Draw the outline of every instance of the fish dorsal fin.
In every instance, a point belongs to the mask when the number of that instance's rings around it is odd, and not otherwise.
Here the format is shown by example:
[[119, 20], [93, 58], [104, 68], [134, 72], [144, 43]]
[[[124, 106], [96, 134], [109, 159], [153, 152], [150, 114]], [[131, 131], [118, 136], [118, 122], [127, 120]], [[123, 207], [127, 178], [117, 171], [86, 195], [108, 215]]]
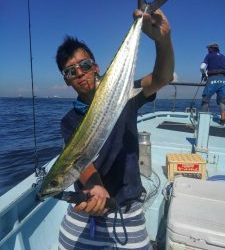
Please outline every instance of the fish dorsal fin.
[[134, 97], [139, 94], [142, 90], [142, 88], [135, 88], [131, 89], [131, 90], [129, 94], [129, 99], [133, 98]]

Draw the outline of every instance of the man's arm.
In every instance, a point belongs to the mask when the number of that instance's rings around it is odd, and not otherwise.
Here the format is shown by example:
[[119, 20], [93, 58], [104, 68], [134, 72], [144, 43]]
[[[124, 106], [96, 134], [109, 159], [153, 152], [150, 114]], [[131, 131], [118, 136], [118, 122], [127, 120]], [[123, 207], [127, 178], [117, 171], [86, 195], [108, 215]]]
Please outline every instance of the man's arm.
[[[170, 27], [168, 22], [164, 14], [159, 10], [152, 14], [152, 15], [148, 13], [144, 13], [143, 19], [143, 24], [142, 29], [145, 34], [150, 38], [155, 41], [156, 51], [156, 59], [154, 68], [152, 73], [142, 78], [141, 83], [143, 90], [144, 96], [148, 97], [154, 93], [168, 83], [173, 80], [174, 64], [174, 55], [173, 48], [170, 35]], [[141, 10], [137, 10], [133, 13], [135, 18], [141, 16], [143, 13]]]
[[200, 69], [201, 74], [202, 72], [201, 82], [204, 82], [202, 81], [206, 82], [208, 78], [207, 69], [207, 64], [203, 62], [202, 64], [201, 62]]
[[207, 57], [205, 57], [203, 62], [201, 63], [200, 68], [200, 72], [202, 73], [201, 82], [203, 81], [206, 82], [208, 78], [208, 74], [207, 70], [208, 64], [208, 55], [205, 56]]

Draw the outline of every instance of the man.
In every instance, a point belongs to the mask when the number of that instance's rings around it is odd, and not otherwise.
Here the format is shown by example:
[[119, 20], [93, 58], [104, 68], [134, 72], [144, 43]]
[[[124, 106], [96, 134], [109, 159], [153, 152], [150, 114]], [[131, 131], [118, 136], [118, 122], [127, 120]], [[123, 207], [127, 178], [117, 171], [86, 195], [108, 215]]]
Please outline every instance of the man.
[[[75, 188], [89, 193], [91, 198], [87, 201], [76, 205], [74, 208], [70, 205], [61, 225], [59, 239], [59, 249], [88, 249], [92, 250], [97, 249], [135, 249], [144, 250], [151, 249], [148, 235], [146, 229], [144, 216], [142, 208], [144, 189], [141, 183], [138, 161], [138, 143], [137, 120], [137, 110], [146, 102], [154, 100], [158, 90], [172, 80], [174, 68], [174, 58], [170, 35], [170, 29], [166, 18], [160, 10], [151, 15], [145, 12], [144, 16], [142, 30], [149, 37], [155, 41], [157, 55], [153, 73], [146, 76], [134, 83], [136, 86], [141, 85], [143, 89], [138, 95], [130, 99], [122, 112], [109, 137], [100, 152], [98, 158], [87, 167], [80, 175], [80, 179], [75, 184]], [[78, 94], [78, 98], [74, 103], [74, 108], [67, 113], [62, 120], [61, 127], [65, 143], [67, 143], [73, 132], [80, 124], [88, 107], [91, 103], [98, 83], [99, 74], [100, 70], [90, 49], [83, 43], [71, 37], [67, 37], [64, 42], [58, 49], [56, 58], [59, 69], [63, 74], [66, 83], [74, 88]], [[110, 197], [116, 198], [118, 209], [114, 214], [105, 208], [106, 199]], [[134, 13], [135, 18], [142, 16], [143, 12], [137, 9]]]
[[209, 102], [212, 96], [216, 93], [217, 95], [217, 104], [220, 105], [220, 113], [221, 115], [220, 124], [223, 125], [225, 124], [225, 57], [224, 55], [220, 53], [219, 45], [215, 43], [214, 43], [207, 46], [208, 50], [208, 53], [204, 59], [204, 62], [200, 65], [200, 70], [202, 74], [202, 80], [206, 81], [206, 85], [203, 91], [202, 98], [202, 111], [207, 112], [209, 107]]

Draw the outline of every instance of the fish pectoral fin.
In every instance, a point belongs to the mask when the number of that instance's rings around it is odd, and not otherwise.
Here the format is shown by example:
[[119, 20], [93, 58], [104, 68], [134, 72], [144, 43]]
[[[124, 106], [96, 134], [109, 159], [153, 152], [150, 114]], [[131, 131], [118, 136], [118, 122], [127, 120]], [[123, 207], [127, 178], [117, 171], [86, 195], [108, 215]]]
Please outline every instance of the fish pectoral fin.
[[139, 94], [142, 90], [142, 88], [135, 88], [131, 89], [129, 96], [129, 100], [130, 99]]

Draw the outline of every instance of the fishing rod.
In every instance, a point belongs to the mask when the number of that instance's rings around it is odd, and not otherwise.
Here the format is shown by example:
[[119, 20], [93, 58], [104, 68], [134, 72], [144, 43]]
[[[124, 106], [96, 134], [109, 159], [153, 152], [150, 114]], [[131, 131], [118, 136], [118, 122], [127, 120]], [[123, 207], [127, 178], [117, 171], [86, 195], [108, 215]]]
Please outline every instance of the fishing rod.
[[200, 82], [197, 86], [197, 88], [190, 104], [190, 111], [191, 115], [190, 116], [190, 120], [194, 128], [196, 128], [196, 122], [194, 118], [194, 108], [193, 108], [196, 98], [197, 95], [200, 87], [203, 86], [205, 86], [205, 83], [203, 83], [203, 77]]
[[149, 13], [152, 14], [164, 4], [168, 1], [166, 0], [155, 0], [151, 2], [148, 2], [144, 0], [138, 0], [138, 9], [140, 9], [144, 10]]
[[34, 87], [33, 68], [33, 63], [32, 46], [31, 29], [30, 4], [30, 0], [27, 0], [28, 19], [28, 23], [29, 39], [29, 46], [30, 72], [31, 76], [32, 94], [32, 105], [33, 123], [33, 128], [34, 146], [34, 170], [37, 177], [40, 177], [44, 175], [45, 171], [41, 166], [39, 169], [38, 165], [38, 161], [37, 146], [36, 126], [35, 105], [35, 98]]
[[193, 98], [192, 99], [190, 106], [190, 110], [194, 109], [193, 108], [194, 103], [200, 87], [204, 87], [205, 85], [205, 83], [203, 83], [203, 79], [199, 82], [201, 83], [185, 82], [170, 82], [169, 84], [170, 86], [174, 86], [175, 90], [174, 98], [174, 102], [173, 111], [175, 111], [175, 105], [177, 93], [177, 88], [175, 87], [180, 86], [186, 86], [197, 87], [196, 91]]
[[191, 111], [195, 102], [196, 97], [198, 93], [200, 86], [205, 86], [205, 83], [202, 84], [203, 80], [202, 78], [200, 82], [198, 85], [195, 93], [193, 98], [192, 99], [190, 106], [190, 109]]

